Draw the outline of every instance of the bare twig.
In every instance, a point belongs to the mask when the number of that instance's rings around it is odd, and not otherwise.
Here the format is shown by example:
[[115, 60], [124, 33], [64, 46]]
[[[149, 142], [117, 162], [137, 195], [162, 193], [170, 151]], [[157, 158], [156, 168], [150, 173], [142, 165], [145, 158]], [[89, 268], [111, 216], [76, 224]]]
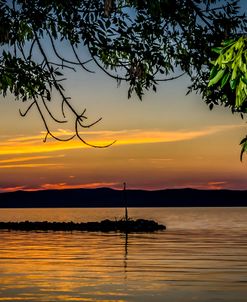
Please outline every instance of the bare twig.
[[71, 47], [75, 56], [78, 61], [79, 65], [86, 71], [90, 73], [94, 73], [95, 72], [90, 70], [84, 66], [86, 64], [82, 62], [81, 62], [79, 57], [77, 53], [73, 44], [71, 44]]
[[155, 81], [160, 82], [162, 82], [174, 80], [179, 78], [186, 74], [186, 72], [183, 72], [183, 73], [177, 76], [172, 77], [168, 78], [160, 79], [155, 79]]
[[88, 49], [93, 59], [93, 60], [98, 67], [106, 74], [110, 77], [118, 80], [122, 80], [125, 81], [129, 79], [127, 78], [117, 76], [119, 75], [114, 75], [109, 72], [104, 68], [100, 65], [95, 57], [92, 53], [90, 49], [90, 47], [88, 47]]
[[64, 120], [63, 121], [56, 119], [58, 118], [55, 118], [53, 114], [51, 112], [47, 105], [45, 100], [43, 96], [41, 96], [41, 98], [43, 102], [44, 106], [47, 111], [49, 115], [55, 122], [60, 123], [65, 123], [68, 121]]
[[104, 148], [109, 147], [115, 143], [116, 141], [116, 140], [106, 145], [102, 145], [102, 146], [91, 144], [84, 140], [80, 135], [78, 128], [79, 122], [78, 123], [79, 118], [78, 116], [75, 122], [75, 129], [76, 135], [80, 141], [82, 141], [85, 145], [96, 148]]
[[[85, 67], [84, 65], [92, 61], [92, 59], [86, 60], [88, 61], [81, 62], [80, 60], [76, 61], [72, 61], [62, 57], [58, 52], [56, 48], [55, 44], [50, 32], [47, 29], [47, 33], [49, 37], [51, 44], [52, 48], [54, 52], [57, 57], [58, 58], [62, 61], [61, 66], [66, 67], [64, 64], [64, 62], [65, 62], [72, 65], [78, 65], [83, 66], [84, 69]], [[92, 72], [91, 70], [90, 72]]]
[[66, 138], [62, 139], [54, 135], [50, 130], [48, 126], [45, 118], [39, 105], [36, 97], [34, 95], [33, 99], [34, 97], [34, 102], [37, 108], [44, 125], [47, 132], [43, 141], [46, 142], [48, 136], [50, 136], [55, 139], [55, 140], [64, 142], [72, 140], [76, 135], [73, 135], [68, 138]]
[[22, 117], [25, 117], [35, 103], [35, 101], [33, 101], [29, 107], [28, 107], [24, 113], [22, 113], [22, 112], [19, 108], [19, 112]]

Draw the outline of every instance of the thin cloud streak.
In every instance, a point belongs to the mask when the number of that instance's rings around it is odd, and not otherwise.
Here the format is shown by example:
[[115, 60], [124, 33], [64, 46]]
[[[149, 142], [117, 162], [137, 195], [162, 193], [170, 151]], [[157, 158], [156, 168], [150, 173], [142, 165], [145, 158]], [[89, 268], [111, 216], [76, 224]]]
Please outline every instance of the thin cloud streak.
[[19, 164], [13, 165], [15, 164], [11, 165], [0, 165], [0, 169], [4, 169], [17, 168], [29, 168], [46, 167], [54, 167], [59, 168], [57, 167], [62, 167], [65, 165], [61, 164], [54, 164], [50, 163], [44, 164], [40, 164], [36, 163], [38, 164]]
[[232, 189], [239, 189], [238, 187], [233, 184], [231, 185], [229, 182], [225, 181], [208, 181], [210, 182], [202, 183], [186, 183], [179, 185], [171, 186], [168, 188], [177, 189], [181, 189], [188, 188], [202, 190], [219, 190], [228, 188], [229, 186], [230, 185], [232, 186]]
[[15, 186], [11, 187], [3, 187], [1, 188], [0, 186], [0, 193], [9, 192], [14, 192], [16, 191], [25, 189], [25, 186]]
[[99, 182], [84, 184], [69, 184], [65, 182], [63, 183], [56, 183], [52, 184], [48, 183], [46, 184], [42, 184], [40, 187], [41, 190], [56, 189], [75, 189], [86, 188], [90, 189], [104, 187], [114, 187], [119, 185], [119, 183], [115, 182]]
[[[159, 130], [147, 131], [139, 129], [133, 130], [109, 131], [101, 131], [81, 132], [82, 137], [90, 137], [86, 139], [93, 144], [102, 146], [116, 139], [118, 140], [111, 148], [124, 145], [144, 144], [163, 143], [186, 141], [195, 139], [215, 134], [219, 132], [232, 130], [243, 127], [243, 125], [218, 125], [198, 130], [191, 130], [163, 131]], [[25, 137], [14, 137], [4, 140], [0, 144], [0, 155], [10, 155], [43, 153], [54, 152], [77, 149], [90, 148], [78, 140], [74, 140], [64, 143], [53, 140], [49, 140], [45, 143], [42, 142], [43, 132], [41, 135]], [[61, 138], [69, 136], [72, 133], [68, 131], [58, 131], [53, 134]]]
[[[39, 160], [48, 159], [54, 158], [54, 156], [35, 156], [31, 157], [20, 157], [8, 159], [0, 160], [0, 164], [5, 164], [12, 163], [23, 162]], [[59, 157], [64, 157], [64, 155], [60, 155], [56, 156], [56, 158]]]

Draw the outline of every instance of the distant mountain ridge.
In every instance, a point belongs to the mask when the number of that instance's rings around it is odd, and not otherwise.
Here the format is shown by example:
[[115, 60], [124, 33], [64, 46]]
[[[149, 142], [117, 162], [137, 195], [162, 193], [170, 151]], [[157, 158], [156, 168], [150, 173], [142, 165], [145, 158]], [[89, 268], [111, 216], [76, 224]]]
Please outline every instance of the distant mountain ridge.
[[[1, 193], [0, 196], [0, 208], [23, 208], [62, 207], [124, 207], [125, 205], [123, 195], [123, 191], [109, 188], [83, 189], [48, 190], [34, 191], [20, 191]], [[126, 190], [127, 203], [128, 207], [243, 207], [247, 206], [247, 191], [227, 190], [201, 190], [186, 188], [182, 189], [168, 189], [152, 191], [140, 190]]]

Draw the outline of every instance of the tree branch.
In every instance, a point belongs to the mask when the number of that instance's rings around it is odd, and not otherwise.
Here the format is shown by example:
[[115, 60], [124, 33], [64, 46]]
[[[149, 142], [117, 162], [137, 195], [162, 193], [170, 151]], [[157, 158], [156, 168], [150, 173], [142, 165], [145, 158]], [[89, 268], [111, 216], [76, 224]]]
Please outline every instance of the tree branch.
[[64, 111], [63, 107], [65, 103], [66, 104], [74, 115], [75, 115], [75, 132], [76, 134], [69, 138], [65, 140], [58, 138], [51, 133], [45, 119], [43, 114], [36, 100], [35, 99], [35, 103], [41, 116], [47, 131], [47, 134], [44, 140], [44, 143], [46, 140], [48, 135], [52, 136], [55, 139], [63, 141], [67, 141], [72, 140], [75, 136], [86, 145], [96, 148], [105, 148], [110, 146], [116, 142], [114, 141], [109, 144], [102, 146], [95, 145], [88, 143], [83, 139], [81, 137], [78, 130], [78, 125], [79, 125], [85, 128], [89, 128], [97, 123], [101, 120], [101, 118], [97, 120], [93, 123], [89, 125], [82, 125], [82, 118], [86, 118], [82, 115], [86, 112], [85, 111], [84, 109], [83, 114], [79, 115], [77, 113], [63, 93], [61, 88], [57, 82], [57, 81], [49, 64], [49, 63], [48, 59], [40, 42], [37, 34], [35, 30], [34, 31], [35, 39], [36, 39], [39, 49], [44, 59], [46, 66], [48, 69], [52, 78], [53, 78], [55, 88], [56, 88], [62, 98], [62, 108], [63, 114], [64, 116]]

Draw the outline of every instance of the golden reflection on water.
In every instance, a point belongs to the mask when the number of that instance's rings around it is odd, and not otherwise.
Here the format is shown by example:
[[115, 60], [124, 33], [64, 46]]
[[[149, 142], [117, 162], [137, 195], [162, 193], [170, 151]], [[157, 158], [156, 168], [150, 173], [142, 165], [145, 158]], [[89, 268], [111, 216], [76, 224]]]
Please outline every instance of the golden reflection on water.
[[[234, 221], [233, 215], [224, 214], [229, 216], [225, 224], [233, 228], [222, 228], [222, 222], [215, 226], [214, 230], [210, 227], [206, 228], [169, 229], [165, 232], [153, 234], [86, 233], [76, 232], [17, 232], [0, 231], [0, 301], [105, 301], [178, 301], [187, 302], [192, 301], [203, 302], [216, 301], [239, 302], [246, 301], [247, 287], [247, 242], [245, 225], [247, 216], [247, 210], [239, 209], [241, 212], [245, 211], [245, 218], [243, 214], [236, 215], [238, 220]], [[182, 215], [177, 222], [181, 223]]]

